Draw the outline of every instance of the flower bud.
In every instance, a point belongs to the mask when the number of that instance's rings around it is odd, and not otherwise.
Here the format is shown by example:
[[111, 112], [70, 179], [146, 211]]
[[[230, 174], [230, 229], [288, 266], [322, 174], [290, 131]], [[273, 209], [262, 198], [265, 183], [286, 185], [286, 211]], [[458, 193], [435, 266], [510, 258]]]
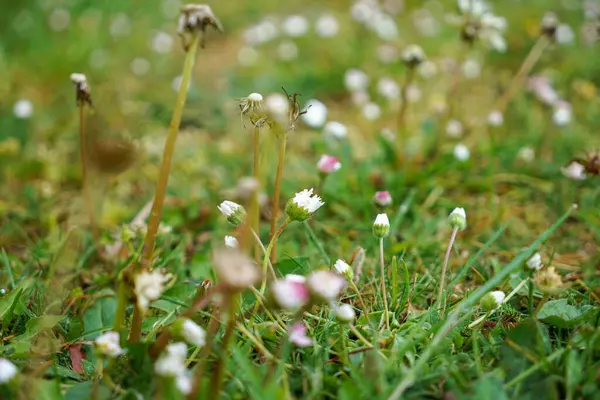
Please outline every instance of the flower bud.
[[187, 318], [178, 318], [172, 326], [172, 331], [174, 335], [181, 338], [191, 345], [198, 346], [204, 346], [206, 342], [206, 334], [205, 330], [193, 321]]
[[384, 207], [390, 206], [392, 203], [392, 197], [389, 191], [377, 191], [373, 197], [373, 201], [377, 206]]
[[493, 291], [483, 296], [480, 302], [480, 305], [482, 309], [488, 312], [500, 308], [505, 298], [504, 292], [500, 291]]
[[318, 195], [313, 195], [313, 188], [309, 189], [306, 189], [295, 194], [294, 198], [289, 200], [286, 206], [286, 213], [290, 220], [302, 222], [306, 220], [324, 204]]
[[342, 166], [338, 158], [333, 156], [327, 155], [322, 155], [317, 164], [317, 168], [322, 175], [328, 175], [339, 170]]
[[390, 225], [389, 220], [386, 213], [381, 213], [383, 214], [378, 214], [373, 225], [373, 233], [376, 238], [380, 239], [384, 238], [388, 236], [390, 231]]
[[224, 241], [226, 247], [231, 248], [236, 248], [239, 246], [239, 242], [238, 241], [235, 237], [231, 236], [225, 236]]
[[306, 284], [311, 295], [312, 299], [315, 303], [330, 303], [336, 301], [346, 284], [346, 280], [342, 277], [332, 272], [323, 270], [319, 270], [310, 274], [307, 278]]
[[226, 200], [221, 203], [218, 207], [219, 211], [224, 215], [231, 224], [237, 227], [242, 223], [245, 217], [246, 213], [244, 207], [234, 202]]
[[555, 13], [551, 12], [547, 12], [543, 17], [541, 21], [541, 33], [551, 39], [555, 39], [556, 32], [560, 23]]
[[97, 337], [94, 343], [97, 350], [100, 353], [111, 358], [117, 357], [125, 352], [120, 345], [120, 338], [119, 333], [113, 331], [109, 331]]
[[310, 293], [306, 284], [306, 278], [302, 276], [291, 274], [285, 275], [285, 277], [274, 282], [271, 288], [272, 295], [277, 305], [285, 311], [294, 312], [307, 305], [310, 300]]
[[348, 304], [343, 304], [340, 306], [335, 308], [334, 312], [337, 320], [341, 323], [352, 323], [354, 320], [356, 316], [355, 312], [353, 308], [353, 307]]
[[80, 106], [87, 105], [93, 107], [91, 95], [91, 90], [85, 75], [81, 73], [73, 73], [69, 76], [71, 81], [74, 85], [76, 90], [76, 97], [77, 105]]
[[353, 279], [353, 270], [351, 266], [344, 261], [340, 259], [339, 259], [335, 262], [334, 267], [335, 269], [339, 274], [344, 276], [348, 281], [352, 281]]
[[17, 367], [10, 361], [4, 358], [0, 358], [0, 384], [4, 384], [9, 382], [17, 375], [18, 371]]
[[402, 59], [405, 64], [410, 68], [414, 68], [423, 62], [426, 58], [424, 52], [420, 46], [414, 44], [406, 47], [402, 53]]
[[533, 271], [539, 271], [543, 266], [541, 256], [539, 253], [535, 253], [526, 263], [527, 268]]
[[466, 214], [464, 208], [455, 208], [450, 214], [448, 218], [449, 223], [451, 227], [456, 229], [463, 230], [466, 228], [467, 224]]
[[311, 346], [313, 342], [311, 338], [306, 335], [306, 328], [302, 322], [298, 321], [291, 326], [289, 333], [289, 338], [290, 342], [301, 348]]

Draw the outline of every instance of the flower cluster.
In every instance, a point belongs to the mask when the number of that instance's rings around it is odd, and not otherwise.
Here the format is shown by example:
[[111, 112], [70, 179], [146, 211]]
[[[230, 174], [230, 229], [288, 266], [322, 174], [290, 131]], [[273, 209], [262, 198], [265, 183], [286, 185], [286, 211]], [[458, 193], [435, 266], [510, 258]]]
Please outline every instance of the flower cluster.
[[96, 338], [95, 343], [96, 348], [99, 353], [109, 357], [114, 358], [125, 353], [125, 350], [121, 348], [120, 343], [120, 336], [118, 332], [108, 331]]
[[168, 345], [156, 362], [154, 368], [156, 374], [162, 377], [174, 379], [178, 389], [182, 394], [187, 395], [191, 392], [192, 386], [192, 382], [187, 370], [186, 365], [187, 347], [185, 343], [174, 343]]
[[152, 271], [143, 271], [137, 274], [134, 279], [134, 290], [137, 300], [138, 307], [143, 310], [147, 310], [151, 302], [158, 299], [165, 290], [165, 284], [170, 281], [173, 277], [171, 274], [165, 274], [157, 270]]

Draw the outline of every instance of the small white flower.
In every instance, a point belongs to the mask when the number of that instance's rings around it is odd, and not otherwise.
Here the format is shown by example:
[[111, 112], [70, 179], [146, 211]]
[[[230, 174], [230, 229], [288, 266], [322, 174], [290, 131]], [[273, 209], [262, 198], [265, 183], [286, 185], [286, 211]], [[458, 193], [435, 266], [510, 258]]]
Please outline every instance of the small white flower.
[[164, 274], [157, 270], [152, 271], [144, 271], [136, 275], [134, 279], [135, 294], [136, 294], [138, 305], [142, 310], [147, 310], [151, 302], [158, 299], [165, 289], [164, 285], [172, 278], [172, 274]]
[[543, 266], [541, 256], [539, 253], [535, 253], [526, 263], [527, 267], [530, 269], [535, 271], [539, 271]]
[[391, 100], [395, 100], [399, 98], [401, 93], [400, 87], [397, 82], [393, 79], [387, 77], [383, 77], [378, 81], [377, 88], [379, 94], [384, 97]]
[[313, 342], [311, 338], [306, 335], [306, 328], [302, 322], [298, 321], [291, 326], [289, 333], [289, 338], [290, 342], [301, 348], [311, 346]]
[[70, 76], [70, 78], [71, 82], [78, 86], [81, 85], [87, 85], [87, 78], [85, 74], [79, 73], [72, 73]]
[[188, 396], [191, 392], [193, 387], [193, 384], [192, 380], [188, 374], [180, 374], [182, 375], [178, 375], [175, 379], [176, 386], [179, 391], [184, 395]]
[[308, 304], [310, 300], [310, 294], [306, 282], [306, 278], [302, 276], [292, 274], [288, 274], [283, 278], [276, 281], [272, 285], [271, 290], [273, 297], [278, 306], [287, 311], [294, 312]]
[[231, 236], [225, 236], [224, 239], [225, 246], [229, 248], [236, 248], [239, 246], [239, 242], [238, 241], [235, 237]]
[[108, 331], [101, 335], [96, 338], [95, 343], [96, 347], [100, 353], [109, 357], [114, 358], [126, 352], [121, 348], [120, 343], [120, 337], [118, 332]]
[[452, 228], [457, 228], [460, 230], [464, 230], [467, 225], [467, 220], [466, 213], [464, 208], [457, 207], [450, 213], [448, 219], [449, 223]]
[[247, 96], [247, 97], [249, 101], [253, 102], [258, 103], [263, 101], [263, 96], [259, 93], [252, 93]]
[[226, 200], [224, 201], [217, 207], [222, 214], [226, 217], [229, 222], [235, 226], [237, 226], [241, 223], [244, 218], [245, 214], [245, 209], [240, 205], [234, 202]]
[[481, 73], [481, 67], [480, 63], [473, 59], [468, 59], [462, 64], [461, 68], [463, 76], [467, 79], [475, 79], [479, 77]]
[[362, 111], [364, 118], [370, 121], [373, 121], [379, 119], [381, 115], [381, 109], [378, 104], [372, 102], [365, 104], [362, 109]]
[[386, 213], [382, 213], [377, 215], [373, 225], [373, 233], [376, 238], [381, 239], [387, 237], [389, 234], [390, 229], [390, 225], [388, 217]]
[[461, 162], [465, 162], [469, 160], [470, 156], [470, 151], [467, 146], [461, 143], [455, 145], [453, 150], [453, 154], [456, 159]]
[[449, 137], [454, 138], [459, 138], [463, 133], [463, 126], [461, 122], [459, 120], [455, 119], [451, 119], [447, 122], [446, 127], [446, 133]]
[[347, 138], [348, 131], [347, 127], [343, 124], [339, 122], [335, 121], [330, 121], [325, 124], [323, 130], [323, 134], [326, 138], [330, 138], [340, 140]]
[[378, 214], [375, 220], [374, 225], [380, 225], [387, 226], [389, 227], [390, 225], [388, 216], [384, 213], [380, 214]]
[[339, 274], [344, 275], [348, 272], [347, 271], [351, 270], [351, 267], [344, 261], [340, 259], [339, 259], [335, 262], [334, 267], [335, 269]]
[[307, 278], [306, 284], [311, 294], [317, 302], [323, 302], [330, 303], [336, 301], [346, 284], [346, 279], [335, 273], [323, 270], [319, 270], [310, 274]]
[[337, 157], [328, 155], [322, 155], [317, 164], [317, 167], [320, 173], [328, 175], [337, 171], [341, 169], [342, 165]]
[[501, 111], [498, 110], [494, 110], [489, 113], [488, 118], [488, 123], [490, 126], [497, 127], [502, 125], [504, 121], [503, 115]]
[[565, 102], [557, 102], [552, 118], [555, 125], [560, 126], [564, 126], [570, 123], [572, 118], [572, 109], [570, 104]]
[[16, 117], [21, 119], [25, 119], [30, 118], [33, 113], [33, 106], [32, 102], [26, 99], [21, 99], [14, 104], [13, 108], [13, 112]]
[[458, 0], [458, 6], [460, 11], [464, 14], [469, 14], [475, 17], [479, 17], [489, 10], [489, 8], [485, 2], [481, 0]]
[[357, 69], [350, 69], [345, 72], [344, 81], [345, 87], [351, 92], [360, 92], [366, 90], [368, 86], [370, 80], [367, 74], [361, 70]]
[[155, 363], [154, 369], [159, 376], [176, 378], [185, 375], [187, 371], [185, 363], [187, 354], [187, 344], [180, 342], [178, 343], [169, 344]]
[[309, 27], [309, 23], [307, 19], [303, 16], [299, 15], [293, 15], [286, 18], [282, 23], [282, 28], [283, 32], [289, 36], [297, 38], [305, 35], [308, 31]]
[[292, 41], [282, 41], [277, 47], [277, 52], [281, 60], [286, 61], [290, 61], [295, 60], [298, 56], [299, 51], [297, 45]]
[[572, 29], [569, 25], [565, 24], [560, 24], [557, 29], [555, 34], [556, 42], [560, 44], [568, 44], [572, 43], [575, 38], [575, 35]]
[[482, 297], [480, 304], [482, 308], [486, 311], [492, 311], [500, 308], [505, 298], [505, 293], [501, 291], [494, 291], [489, 293]]
[[172, 36], [164, 32], [160, 31], [156, 32], [152, 39], [151, 44], [152, 49], [156, 52], [160, 54], [166, 54], [170, 52], [173, 46], [174, 41]]
[[313, 188], [309, 189], [306, 189], [300, 192], [296, 193], [294, 197], [288, 201], [286, 208], [286, 213], [291, 220], [299, 221], [303, 221], [307, 219], [323, 205], [325, 204], [317, 194], [313, 195]]
[[386, 207], [392, 204], [392, 197], [389, 191], [379, 191], [374, 194], [373, 200], [375, 204], [381, 207]]
[[317, 35], [328, 38], [336, 35], [339, 31], [339, 23], [336, 17], [330, 14], [328, 15], [324, 15], [319, 18], [316, 23], [316, 27], [315, 28]]
[[410, 67], [416, 67], [420, 64], [426, 59], [425, 54], [422, 48], [415, 44], [413, 44], [406, 47], [402, 52], [401, 56], [403, 61]]
[[348, 304], [343, 304], [338, 307], [335, 308], [334, 311], [336, 317], [339, 322], [345, 323], [349, 323], [353, 322], [356, 316], [356, 314], [353, 308], [353, 307]]
[[192, 345], [197, 346], [204, 346], [206, 342], [206, 334], [205, 330], [190, 319], [185, 319], [182, 324], [181, 329], [181, 335], [186, 342]]
[[436, 64], [434, 62], [426, 60], [427, 61], [425, 61], [419, 65], [417, 70], [421, 77], [425, 79], [430, 79], [434, 77], [437, 73], [438, 71]]
[[302, 120], [310, 127], [316, 129], [320, 128], [324, 125], [327, 120], [327, 108], [324, 103], [316, 99], [312, 99], [307, 102], [307, 113], [302, 116]]
[[18, 371], [17, 367], [10, 361], [4, 358], [0, 358], [0, 384], [4, 384], [7, 383], [14, 378]]
[[246, 289], [256, 283], [260, 278], [260, 273], [254, 262], [246, 255], [237, 249], [225, 248], [214, 252], [213, 257], [213, 268], [215, 271], [219, 282], [232, 290], [240, 291]]
[[528, 163], [532, 162], [535, 158], [535, 151], [533, 148], [529, 147], [525, 146], [527, 147], [522, 147], [518, 152], [516, 157], [523, 161]]
[[572, 161], [565, 167], [561, 168], [562, 173], [568, 178], [575, 180], [585, 180], [587, 177], [585, 171], [585, 167], [577, 161]]

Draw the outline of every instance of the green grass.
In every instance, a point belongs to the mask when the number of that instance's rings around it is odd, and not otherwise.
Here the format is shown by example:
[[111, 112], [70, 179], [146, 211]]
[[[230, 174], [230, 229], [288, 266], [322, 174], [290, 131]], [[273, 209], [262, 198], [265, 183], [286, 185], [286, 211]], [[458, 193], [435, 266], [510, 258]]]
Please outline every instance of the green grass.
[[[158, 235], [154, 265], [174, 275], [168, 288], [143, 316], [141, 342], [127, 341], [136, 301], [127, 296], [140, 259], [145, 236], [137, 233], [112, 256], [106, 249], [118, 242], [120, 232], [152, 199], [175, 98], [172, 79], [181, 74], [185, 54], [176, 35], [177, 5], [167, 17], [162, 2], [60, 2], [70, 14], [69, 28], [56, 32], [47, 24], [57, 3], [26, 1], [5, 6], [1, 17], [0, 72], [5, 77], [0, 84], [0, 354], [17, 366], [19, 374], [7, 384], [0, 384], [0, 398], [37, 399], [184, 398], [172, 382], [154, 373], [153, 345], [205, 290], [205, 279], [222, 289], [212, 258], [227, 234], [243, 239], [243, 229], [231, 227], [216, 208], [225, 199], [249, 205], [236, 191], [239, 180], [252, 172], [252, 135], [248, 118], [240, 124], [239, 99], [251, 93], [298, 92], [301, 106], [314, 97], [328, 105], [328, 120], [340, 121], [350, 129], [347, 140], [333, 141], [301, 122], [289, 133], [281, 191], [280, 224], [286, 202], [298, 191], [320, 185], [316, 163], [322, 153], [339, 156], [343, 168], [326, 179], [320, 194], [326, 204], [306, 222], [289, 224], [277, 242], [277, 275], [307, 275], [343, 259], [352, 266], [360, 298], [352, 287], [345, 288], [337, 301], [352, 305], [358, 315], [352, 326], [338, 322], [330, 305], [315, 305], [296, 316], [277, 309], [268, 287], [263, 307], [255, 290], [245, 290], [238, 296], [221, 294], [221, 303], [211, 302], [190, 317], [207, 331], [209, 346], [188, 346], [188, 374], [200, 385], [200, 398], [217, 389], [225, 399], [340, 398], [577, 399], [597, 397], [600, 338], [599, 278], [600, 192], [597, 175], [582, 181], [568, 180], [560, 171], [569, 161], [599, 148], [600, 110], [597, 44], [584, 44], [579, 29], [585, 21], [580, 5], [567, 10], [560, 1], [494, 3], [494, 11], [508, 19], [507, 53], [493, 52], [478, 44], [466, 49], [466, 57], [480, 60], [483, 70], [477, 79], [459, 78], [457, 92], [450, 99], [453, 115], [435, 113], [434, 103], [447, 98], [455, 73], [443, 70], [444, 59], [462, 57], [458, 29], [444, 20], [444, 13], [456, 12], [454, 3], [407, 2], [407, 10], [394, 17], [401, 35], [389, 43], [399, 50], [412, 43], [421, 45], [440, 71], [431, 79], [416, 77], [423, 99], [407, 108], [405, 153], [418, 144], [415, 154], [398, 159], [397, 147], [380, 133], [384, 128], [396, 130], [397, 108], [377, 93], [377, 80], [388, 76], [402, 84], [406, 68], [400, 61], [387, 64], [377, 60], [377, 48], [384, 42], [349, 16], [350, 2], [287, 4], [269, 0], [210, 4], [225, 26], [225, 33], [208, 32], [206, 49], [198, 49], [171, 169], [161, 222], [172, 230]], [[550, 8], [577, 33], [575, 44], [549, 46], [530, 74], [548, 76], [559, 95], [572, 104], [572, 122], [563, 128], [552, 124], [552, 110], [522, 88], [509, 105], [501, 127], [486, 127], [487, 114], [509, 83], [536, 39], [538, 20]], [[245, 29], [268, 16], [302, 14], [312, 22], [326, 10], [340, 20], [340, 31], [334, 38], [320, 38], [313, 30], [295, 41], [300, 56], [292, 61], [281, 61], [276, 54], [281, 37], [257, 47], [257, 64], [243, 68], [236, 60]], [[93, 164], [89, 180], [100, 235], [93, 235], [82, 192], [77, 108], [69, 73], [85, 72], [91, 85], [95, 108], [86, 112]], [[538, 251], [546, 267], [556, 267], [564, 288], [547, 296], [539, 285], [534, 286], [534, 315], [530, 314], [527, 284], [477, 327], [468, 326], [485, 313], [478, 303], [491, 290], [510, 292], [529, 276], [523, 264]], [[277, 162], [276, 127], [261, 129], [260, 184], [266, 198], [258, 233], [265, 248], [269, 244], [270, 207]], [[344, 86], [344, 73], [358, 67], [370, 75], [369, 95], [382, 109], [381, 119], [367, 122]], [[371, 229], [379, 212], [387, 212], [392, 228], [383, 245], [391, 329], [385, 329], [379, 265], [379, 244]], [[444, 256], [452, 228], [446, 217], [456, 207], [466, 208], [468, 227], [458, 235], [451, 252], [445, 291], [446, 307], [437, 299]], [[119, 304], [125, 305], [125, 324], [119, 331], [125, 355], [103, 361], [94, 345], [95, 338], [119, 325]], [[100, 145], [109, 141], [133, 144], [135, 155], [127, 169], [119, 170]], [[425, 7], [440, 25], [438, 35], [420, 35], [410, 12]], [[287, 325], [301, 317], [314, 344], [300, 349], [288, 341]], [[163, 55], [152, 50], [152, 39], [158, 30], [172, 35], [172, 49]], [[444, 135], [449, 117], [461, 119], [466, 131], [458, 140]], [[129, 16], [129, 34], [111, 36], [111, 26], [120, 13]], [[13, 105], [22, 98], [32, 102], [34, 109], [29, 119], [13, 115]], [[383, 210], [372, 203], [377, 190], [390, 190], [394, 203]], [[151, 67], [146, 75], [135, 75], [129, 67], [134, 58], [145, 58]], [[451, 154], [456, 143], [464, 143], [471, 151], [470, 159], [462, 163]], [[526, 162], [517, 155], [524, 146], [534, 149], [535, 159]], [[235, 317], [226, 319], [219, 308], [234, 300]]]

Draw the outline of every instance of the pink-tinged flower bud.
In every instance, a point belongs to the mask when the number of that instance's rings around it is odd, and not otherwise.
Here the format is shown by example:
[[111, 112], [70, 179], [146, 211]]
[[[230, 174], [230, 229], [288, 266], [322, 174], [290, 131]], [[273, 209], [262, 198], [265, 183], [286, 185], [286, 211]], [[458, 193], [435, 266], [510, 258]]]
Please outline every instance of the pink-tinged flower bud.
[[382, 207], [386, 207], [392, 204], [392, 197], [389, 191], [380, 191], [376, 192], [373, 198], [373, 202], [378, 206]]
[[289, 338], [290, 342], [301, 348], [311, 346], [313, 342], [311, 338], [306, 335], [306, 328], [302, 322], [299, 321], [294, 323], [289, 332]]
[[306, 278], [302, 276], [292, 274], [288, 274], [284, 278], [274, 282], [271, 289], [273, 297], [278, 306], [287, 311], [294, 312], [307, 305], [310, 300], [310, 293], [306, 284]]
[[317, 167], [320, 173], [327, 175], [337, 171], [342, 167], [342, 165], [337, 157], [332, 156], [328, 155], [322, 155], [320, 159], [317, 164]]
[[318, 270], [309, 275], [306, 283], [309, 291], [315, 303], [330, 303], [336, 300], [340, 295], [346, 284], [346, 279], [335, 273], [324, 270]]

